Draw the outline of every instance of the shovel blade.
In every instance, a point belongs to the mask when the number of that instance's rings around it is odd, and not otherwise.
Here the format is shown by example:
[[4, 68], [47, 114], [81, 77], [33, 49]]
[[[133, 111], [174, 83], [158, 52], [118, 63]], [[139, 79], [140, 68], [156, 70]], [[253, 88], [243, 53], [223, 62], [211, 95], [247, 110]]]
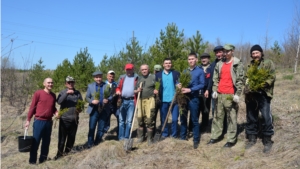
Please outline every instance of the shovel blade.
[[153, 139], [153, 141], [154, 143], [159, 142], [161, 137], [161, 133], [157, 132], [159, 133], [156, 133]]
[[123, 147], [125, 151], [129, 151], [132, 150], [133, 144], [133, 139], [126, 139], [124, 142], [124, 143]]

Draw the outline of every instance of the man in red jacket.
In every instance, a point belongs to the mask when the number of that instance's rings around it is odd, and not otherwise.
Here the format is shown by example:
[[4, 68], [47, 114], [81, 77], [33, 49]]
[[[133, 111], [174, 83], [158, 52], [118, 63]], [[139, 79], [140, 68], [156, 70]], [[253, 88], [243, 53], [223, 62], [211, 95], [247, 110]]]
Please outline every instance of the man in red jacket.
[[31, 149], [30, 154], [29, 163], [32, 164], [36, 164], [38, 147], [42, 138], [41, 155], [40, 153], [39, 163], [42, 163], [47, 160], [48, 155], [51, 136], [52, 128], [52, 118], [54, 114], [57, 116], [59, 115], [55, 106], [56, 99], [56, 95], [52, 92], [51, 91], [53, 86], [53, 82], [51, 78], [46, 78], [43, 83], [44, 87], [44, 89], [40, 90], [38, 90], [34, 93], [31, 104], [28, 114], [27, 119], [25, 126], [25, 128], [28, 128], [30, 123], [31, 118], [35, 115], [33, 126], [33, 138], [34, 138]]

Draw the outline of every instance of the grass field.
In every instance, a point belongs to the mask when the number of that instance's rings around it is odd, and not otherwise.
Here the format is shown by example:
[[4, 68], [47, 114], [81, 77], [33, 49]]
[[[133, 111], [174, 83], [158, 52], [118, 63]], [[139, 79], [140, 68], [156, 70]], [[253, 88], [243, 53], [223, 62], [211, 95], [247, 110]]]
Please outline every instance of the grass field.
[[[236, 145], [230, 149], [222, 147], [226, 142], [226, 138], [216, 144], [210, 146], [206, 145], [210, 138], [210, 132], [202, 133], [199, 149], [194, 150], [192, 139], [185, 141], [169, 138], [148, 147], [146, 142], [139, 144], [134, 143], [134, 150], [129, 152], [124, 152], [123, 147], [123, 143], [116, 140], [116, 118], [112, 116], [110, 133], [106, 138], [106, 140], [97, 146], [90, 149], [85, 149], [84, 146], [87, 140], [88, 124], [89, 119], [87, 113], [81, 113], [74, 151], [68, 155], [56, 161], [51, 160], [39, 165], [28, 165], [29, 153], [22, 153], [18, 152], [18, 141], [17, 137], [23, 135], [24, 130], [22, 126], [26, 117], [27, 110], [21, 115], [16, 115], [13, 107], [9, 107], [5, 102], [2, 102], [1, 109], [1, 168], [42, 168], [71, 169], [78, 168], [82, 169], [97, 168], [180, 168], [221, 169], [225, 168], [234, 169], [264, 169], [268, 168], [277, 169], [300, 168], [300, 74], [293, 75], [290, 71], [277, 73], [277, 79], [275, 85], [275, 92], [271, 106], [274, 119], [275, 133], [273, 137], [274, 142], [272, 150], [270, 154], [266, 154], [262, 153], [263, 146], [260, 138], [256, 145], [246, 150], [245, 145], [246, 138], [245, 137], [244, 124], [246, 120], [245, 106], [244, 101], [240, 102], [240, 108], [238, 114], [238, 122], [239, 130], [238, 141]], [[58, 126], [52, 132], [49, 156], [52, 159], [56, 154], [57, 148]], [[32, 126], [29, 130], [29, 135], [32, 135]], [[138, 126], [135, 123], [134, 130]]]

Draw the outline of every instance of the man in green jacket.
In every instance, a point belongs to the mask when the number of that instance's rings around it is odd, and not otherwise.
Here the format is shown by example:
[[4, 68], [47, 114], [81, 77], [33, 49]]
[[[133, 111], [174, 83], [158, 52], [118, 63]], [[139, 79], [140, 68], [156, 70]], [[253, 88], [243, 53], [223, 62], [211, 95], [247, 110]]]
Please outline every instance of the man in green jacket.
[[217, 63], [214, 70], [213, 83], [213, 91], [212, 98], [216, 100], [217, 104], [216, 106], [217, 110], [214, 116], [212, 124], [211, 139], [207, 144], [212, 144], [216, 143], [222, 139], [221, 137], [222, 133], [225, 114], [227, 115], [227, 122], [228, 126], [227, 131], [227, 143], [223, 146], [229, 148], [235, 145], [237, 140], [236, 136], [237, 134], [237, 118], [238, 104], [240, 96], [242, 92], [243, 85], [244, 79], [244, 70], [242, 62], [238, 58], [233, 56], [235, 47], [229, 43], [224, 46], [224, 52], [225, 60]]
[[[269, 153], [271, 149], [273, 142], [271, 139], [271, 136], [274, 135], [274, 131], [272, 123], [272, 116], [270, 106], [271, 100], [273, 96], [273, 90], [276, 76], [275, 73], [275, 67], [273, 62], [268, 59], [264, 59], [264, 54], [262, 49], [259, 45], [255, 45], [251, 48], [250, 52], [252, 59], [253, 59], [250, 64], [247, 68], [246, 75], [245, 97], [247, 116], [247, 122], [245, 128], [248, 139], [246, 146], [247, 149], [251, 147], [256, 143], [258, 131], [258, 115], [260, 110], [263, 118], [262, 129], [264, 149], [263, 150], [264, 153]], [[255, 91], [251, 88], [250, 84], [254, 85], [255, 84], [249, 76], [253, 76], [253, 74], [249, 74], [250, 68], [254, 68], [268, 73], [261, 83], [257, 90]]]

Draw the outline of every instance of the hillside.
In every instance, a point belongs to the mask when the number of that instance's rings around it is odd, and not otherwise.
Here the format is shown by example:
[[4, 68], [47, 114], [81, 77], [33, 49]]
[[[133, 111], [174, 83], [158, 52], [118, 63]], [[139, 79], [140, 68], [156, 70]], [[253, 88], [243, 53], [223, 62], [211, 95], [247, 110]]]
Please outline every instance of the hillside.
[[[277, 74], [277, 79], [275, 85], [274, 97], [271, 106], [274, 119], [275, 133], [273, 138], [274, 144], [270, 154], [266, 154], [262, 153], [263, 146], [260, 138], [255, 146], [245, 151], [245, 137], [244, 124], [246, 120], [245, 104], [240, 101], [240, 108], [238, 114], [238, 124], [239, 132], [237, 144], [232, 149], [223, 148], [226, 138], [214, 145], [206, 145], [210, 138], [210, 132], [202, 133], [200, 145], [198, 149], [194, 150], [191, 137], [188, 141], [183, 141], [169, 138], [150, 146], [145, 142], [141, 144], [134, 143], [134, 150], [129, 152], [124, 152], [122, 142], [116, 141], [116, 120], [113, 115], [112, 118], [110, 133], [102, 143], [97, 146], [90, 149], [85, 149], [85, 144], [87, 140], [88, 124], [89, 119], [87, 113], [81, 113], [74, 151], [68, 155], [56, 161], [51, 160], [39, 165], [28, 165], [29, 153], [22, 153], [18, 152], [18, 141], [17, 136], [23, 135], [24, 131], [22, 127], [27, 111], [20, 116], [16, 116], [13, 108], [2, 102], [1, 109], [1, 168], [41, 168], [72, 169], [76, 168], [80, 169], [99, 168], [193, 168], [221, 169], [225, 168], [236, 169], [246, 169], [250, 168], [261, 169], [269, 168], [276, 169], [300, 168], [300, 92], [299, 88], [300, 82], [300, 74], [293, 75], [289, 72], [281, 72]], [[49, 156], [51, 159], [55, 156], [57, 149], [58, 126], [52, 132]], [[32, 126], [29, 130], [29, 135], [32, 135]], [[137, 123], [135, 123], [135, 128], [137, 127]], [[134, 132], [134, 138], [136, 133]]]

